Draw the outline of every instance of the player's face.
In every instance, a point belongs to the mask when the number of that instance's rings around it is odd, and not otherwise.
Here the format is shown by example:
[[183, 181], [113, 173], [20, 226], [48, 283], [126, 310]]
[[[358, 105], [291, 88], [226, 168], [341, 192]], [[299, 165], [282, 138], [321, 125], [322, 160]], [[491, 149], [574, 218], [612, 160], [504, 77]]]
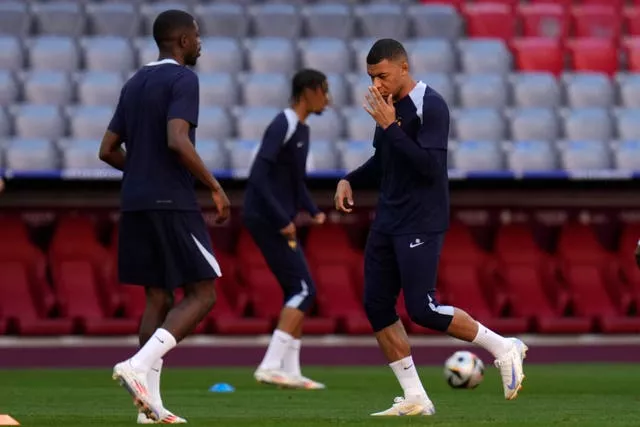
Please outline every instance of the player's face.
[[201, 48], [201, 42], [198, 23], [194, 21], [193, 23], [193, 27], [186, 32], [183, 37], [182, 40], [183, 49], [185, 50], [185, 64], [189, 66], [195, 66], [197, 62], [197, 58], [200, 56]]
[[330, 103], [330, 98], [328, 84], [326, 80], [321, 87], [314, 90], [308, 90], [307, 98], [307, 102], [310, 107], [311, 112], [315, 114], [321, 114]]
[[403, 82], [408, 72], [408, 64], [404, 61], [390, 61], [386, 59], [375, 65], [367, 65], [367, 71], [374, 85], [384, 98], [392, 94], [395, 100], [402, 89]]

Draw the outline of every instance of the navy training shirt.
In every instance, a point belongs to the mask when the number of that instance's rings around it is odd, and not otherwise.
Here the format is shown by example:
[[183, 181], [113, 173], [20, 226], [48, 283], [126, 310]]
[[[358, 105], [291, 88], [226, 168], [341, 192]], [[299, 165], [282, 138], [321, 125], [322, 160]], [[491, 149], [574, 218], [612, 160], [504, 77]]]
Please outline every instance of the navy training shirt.
[[288, 225], [297, 214], [299, 209], [303, 209], [314, 215], [320, 212], [312, 199], [305, 183], [306, 175], [306, 165], [309, 148], [309, 126], [300, 122], [296, 113], [292, 109], [288, 108], [281, 112], [274, 118], [265, 131], [251, 169], [245, 194], [244, 209], [245, 216], [256, 216], [264, 219], [271, 223], [279, 230]]
[[387, 234], [407, 234], [425, 232], [443, 232], [449, 227], [449, 191], [447, 155], [450, 118], [448, 106], [442, 97], [434, 90], [422, 82], [418, 82], [409, 94], [395, 103], [397, 121], [385, 130], [377, 126], [373, 143], [376, 153], [364, 164], [344, 177], [355, 187], [374, 183], [379, 186], [379, 198], [372, 229]]
[[189, 170], [181, 163], [177, 154], [168, 147], [167, 122], [175, 118], [182, 119], [190, 123], [189, 137], [194, 145], [199, 112], [199, 83], [197, 75], [188, 68], [170, 59], [150, 63], [138, 70], [123, 86], [117, 107], [108, 129], [120, 136], [124, 142], [126, 150], [126, 158], [121, 191], [121, 211], [157, 210], [199, 210], [194, 187], [195, 179]]

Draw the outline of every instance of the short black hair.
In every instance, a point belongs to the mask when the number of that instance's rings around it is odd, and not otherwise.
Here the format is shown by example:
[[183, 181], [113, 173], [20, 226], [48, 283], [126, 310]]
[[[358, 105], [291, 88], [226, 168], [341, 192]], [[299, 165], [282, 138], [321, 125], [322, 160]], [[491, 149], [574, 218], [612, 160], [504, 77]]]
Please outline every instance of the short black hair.
[[366, 59], [368, 65], [374, 65], [386, 60], [392, 61], [390, 60], [407, 59], [407, 53], [403, 45], [395, 39], [386, 38], [377, 40], [371, 48]]
[[193, 27], [194, 17], [185, 11], [172, 9], [161, 12], [156, 18], [153, 25], [153, 36], [156, 44], [160, 47], [171, 41], [175, 34], [176, 31], [189, 29]]
[[314, 69], [302, 69], [295, 74], [292, 80], [292, 85], [291, 96], [294, 101], [298, 100], [306, 88], [314, 90], [321, 87], [326, 83], [327, 79], [326, 74]]

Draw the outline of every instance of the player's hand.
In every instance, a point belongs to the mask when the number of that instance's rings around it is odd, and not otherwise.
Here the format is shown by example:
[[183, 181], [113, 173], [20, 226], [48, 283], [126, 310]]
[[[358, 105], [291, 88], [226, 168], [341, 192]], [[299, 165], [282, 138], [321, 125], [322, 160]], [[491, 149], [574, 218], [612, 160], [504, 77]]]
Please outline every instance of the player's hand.
[[290, 222], [289, 224], [280, 230], [280, 232], [287, 240], [291, 242], [296, 240], [296, 228], [294, 223]]
[[230, 202], [226, 194], [223, 189], [220, 187], [212, 191], [212, 198], [215, 205], [217, 211], [217, 215], [215, 221], [218, 224], [222, 224], [229, 218], [230, 214]]
[[0, 192], [1, 194], [5, 187], [4, 181], [1, 177], [0, 179]]
[[385, 100], [375, 86], [369, 86], [369, 92], [365, 97], [365, 102], [363, 105], [364, 108], [372, 117], [381, 128], [385, 129], [396, 121], [396, 113], [391, 94]]
[[315, 225], [323, 225], [326, 220], [326, 214], [322, 212], [319, 212], [319, 213], [314, 216], [313, 215], [312, 222]]
[[640, 269], [640, 240], [639, 240], [636, 247], [635, 253], [635, 257], [637, 265]]
[[347, 180], [343, 179], [338, 182], [336, 193], [335, 192], [334, 201], [336, 210], [348, 213], [352, 212], [352, 207], [354, 206], [352, 190], [350, 183]]

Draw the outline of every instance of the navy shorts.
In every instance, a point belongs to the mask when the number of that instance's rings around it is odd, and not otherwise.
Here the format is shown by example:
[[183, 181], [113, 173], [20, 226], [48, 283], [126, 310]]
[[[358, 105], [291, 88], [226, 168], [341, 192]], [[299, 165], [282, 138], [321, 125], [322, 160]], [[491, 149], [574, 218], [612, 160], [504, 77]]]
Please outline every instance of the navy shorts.
[[261, 218], [255, 217], [244, 217], [245, 226], [262, 253], [267, 264], [283, 290], [285, 306], [298, 309], [305, 312], [309, 309], [315, 299], [315, 285], [311, 277], [304, 253], [298, 241], [293, 249], [286, 238], [274, 227], [268, 222]]
[[200, 212], [190, 211], [157, 210], [159, 211], [128, 211], [121, 214], [119, 230], [118, 257], [119, 281], [123, 283], [173, 290], [185, 285], [221, 277], [222, 273], [213, 252], [208, 229]]
[[432, 313], [443, 315], [441, 323], [436, 318], [437, 329], [446, 328], [450, 322], [452, 309], [448, 307], [440, 307], [436, 299], [436, 291], [438, 264], [445, 233], [419, 233], [403, 235], [388, 235], [371, 230], [369, 234], [365, 251], [365, 287], [364, 291], [365, 307], [375, 330], [379, 330], [392, 324], [398, 319], [395, 309], [399, 292], [403, 291], [408, 313], [412, 318], [421, 319]]

